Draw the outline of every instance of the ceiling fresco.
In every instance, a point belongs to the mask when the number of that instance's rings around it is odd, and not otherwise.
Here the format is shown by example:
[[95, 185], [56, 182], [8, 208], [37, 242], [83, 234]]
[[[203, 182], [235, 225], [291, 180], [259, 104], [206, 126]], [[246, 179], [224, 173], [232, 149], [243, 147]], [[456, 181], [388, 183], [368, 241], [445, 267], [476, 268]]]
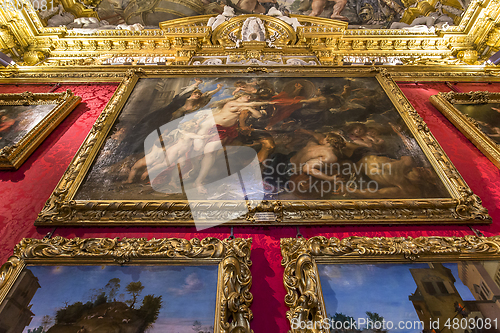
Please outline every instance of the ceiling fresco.
[[61, 5], [55, 0], [53, 9], [38, 13], [47, 26], [66, 26], [71, 29], [111, 29], [118, 28], [131, 30], [154, 29], [159, 27], [159, 23], [170, 20], [201, 15], [213, 15], [222, 14], [226, 5], [234, 15], [245, 14], [267, 14], [279, 10], [284, 16], [297, 15], [303, 15], [331, 19], [348, 22], [348, 28], [355, 29], [403, 29], [413, 31], [428, 31], [458, 24], [468, 5], [470, 0], [305, 0], [183, 0], [93, 0], [89, 6], [86, 1], [83, 2], [87, 8], [93, 9], [93, 17], [86, 17], [80, 18], [68, 9], [67, 0], [61, 0]]

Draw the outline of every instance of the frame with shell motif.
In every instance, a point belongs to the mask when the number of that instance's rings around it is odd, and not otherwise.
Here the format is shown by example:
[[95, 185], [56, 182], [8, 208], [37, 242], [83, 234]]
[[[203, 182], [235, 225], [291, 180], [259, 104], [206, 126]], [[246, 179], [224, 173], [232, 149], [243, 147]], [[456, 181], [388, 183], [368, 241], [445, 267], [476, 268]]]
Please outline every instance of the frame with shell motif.
[[152, 332], [169, 330], [190, 331], [195, 328], [200, 332], [253, 332], [250, 328], [252, 295], [250, 289], [252, 283], [250, 254], [251, 240], [237, 238], [221, 240], [215, 238], [193, 239], [166, 238], [149, 240], [132, 238], [91, 238], [87, 239], [55, 237], [51, 239], [24, 239], [15, 247], [14, 254], [0, 269], [0, 328], [8, 329], [14, 327], [39, 329], [41, 325], [46, 332], [51, 326], [55, 330], [68, 327], [84, 331], [100, 330], [112, 327], [148, 329]]
[[[498, 236], [489, 238], [472, 236], [459, 237], [371, 238], [354, 236], [342, 239], [317, 236], [309, 239], [301, 238], [291, 238], [281, 239], [282, 265], [284, 269], [283, 281], [286, 291], [285, 302], [289, 309], [286, 315], [292, 328], [290, 333], [323, 333], [341, 331], [361, 332], [365, 329], [388, 332], [405, 329], [404, 324], [412, 322], [407, 331], [428, 330], [431, 324], [433, 329], [444, 329], [461, 321], [466, 329], [475, 326], [478, 321], [491, 323], [494, 330], [498, 330], [498, 317], [500, 310], [498, 306], [485, 305], [490, 298], [484, 296], [476, 286], [480, 284], [497, 291], [498, 285], [493, 280], [500, 269], [500, 240]], [[375, 326], [367, 327], [369, 319]]]

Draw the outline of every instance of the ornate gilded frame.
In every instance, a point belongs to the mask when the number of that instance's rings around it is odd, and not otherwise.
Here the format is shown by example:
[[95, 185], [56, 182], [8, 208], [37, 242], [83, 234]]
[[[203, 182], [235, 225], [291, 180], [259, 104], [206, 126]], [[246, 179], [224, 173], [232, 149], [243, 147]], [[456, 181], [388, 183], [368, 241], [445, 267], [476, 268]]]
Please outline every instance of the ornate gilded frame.
[[[230, 222], [231, 225], [253, 225], [257, 223], [279, 225], [316, 224], [355, 224], [432, 223], [490, 223], [491, 219], [481, 204], [480, 200], [470, 189], [449, 160], [421, 118], [402, 93], [387, 70], [378, 68], [345, 68], [311, 67], [307, 68], [267, 67], [196, 68], [179, 66], [156, 70], [142, 69], [130, 69], [124, 74], [124, 79], [109, 102], [81, 147], [35, 222], [37, 226], [60, 225], [193, 225], [193, 219], [190, 212], [188, 202], [180, 200], [175, 202], [161, 201], [150, 202], [132, 201], [90, 201], [72, 200], [75, 194], [127, 99], [139, 78], [191, 75], [219, 76], [240, 75], [251, 73], [263, 73], [274, 76], [369, 77], [376, 77], [413, 134], [450, 194], [450, 198], [436, 199], [399, 200], [299, 201], [265, 201], [250, 210], [248, 214]], [[258, 213], [273, 213], [274, 219], [260, 220]], [[200, 202], [199, 206], [211, 209], [214, 201]], [[104, 72], [96, 75], [109, 78], [114, 74]], [[226, 212], [221, 209], [217, 215], [223, 217]], [[237, 204], [247, 207], [246, 201]], [[23, 72], [18, 76], [25, 77]]]
[[38, 105], [55, 104], [56, 106], [31, 130], [18, 142], [11, 146], [3, 147], [0, 151], [0, 169], [18, 169], [22, 164], [44, 140], [80, 102], [82, 98], [74, 95], [69, 89], [65, 92], [61, 93], [34, 93], [28, 92], [13, 94], [0, 94], [0, 106], [17, 105]]
[[472, 105], [492, 103], [500, 103], [500, 93], [493, 93], [480, 91], [464, 93], [449, 92], [431, 96], [430, 99], [431, 103], [451, 122], [489, 159], [500, 169], [500, 145], [494, 142], [482, 129], [480, 124], [474, 119], [458, 110], [454, 105], [463, 104], [468, 104]]
[[216, 238], [208, 237], [200, 240], [196, 238], [190, 240], [175, 238], [168, 238], [147, 240], [143, 238], [125, 238], [121, 239], [97, 238], [83, 239], [79, 238], [67, 239], [59, 236], [51, 239], [24, 239], [14, 248], [14, 254], [0, 269], [0, 304], [4, 301], [19, 276], [25, 267], [36, 265], [175, 265], [218, 265], [218, 278], [216, 310], [214, 332], [221, 333], [238, 331], [239, 332], [252, 333], [249, 323], [253, 316], [249, 308], [253, 298], [250, 289], [252, 281], [250, 270], [251, 262], [250, 258], [251, 240], [238, 238], [221, 240]]
[[[456, 237], [425, 237], [371, 238], [354, 236], [342, 239], [317, 236], [309, 239], [301, 238], [287, 238], [281, 239], [282, 266], [284, 266], [284, 273], [283, 280], [286, 291], [285, 302], [290, 309], [286, 315], [292, 325], [292, 320], [300, 322], [322, 322], [327, 316], [319, 276], [317, 264], [326, 264], [401, 263], [424, 262], [453, 262], [465, 260], [472, 260], [476, 261], [500, 259], [500, 236], [487, 238], [474, 236]], [[328, 333], [327, 329], [292, 329], [288, 333]]]

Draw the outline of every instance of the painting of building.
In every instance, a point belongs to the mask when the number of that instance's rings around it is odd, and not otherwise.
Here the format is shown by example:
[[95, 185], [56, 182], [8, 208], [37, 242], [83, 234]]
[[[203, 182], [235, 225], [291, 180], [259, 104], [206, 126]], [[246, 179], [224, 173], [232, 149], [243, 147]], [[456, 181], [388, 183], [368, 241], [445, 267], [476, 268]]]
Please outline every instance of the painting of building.
[[438, 263], [429, 264], [429, 268], [425, 268], [409, 269], [417, 285], [416, 292], [409, 296], [409, 299], [413, 304], [420, 320], [424, 322], [424, 330], [429, 331], [437, 328], [430, 326], [430, 322], [439, 320], [439, 326], [437, 329], [441, 332], [447, 332], [444, 325], [449, 318], [453, 318], [457, 316], [457, 306], [463, 305], [464, 303], [454, 284], [456, 282], [455, 278], [449, 269]]
[[0, 305], [0, 333], [22, 333], [25, 327], [29, 325], [34, 315], [31, 311], [31, 301], [40, 286], [38, 279], [34, 275], [31, 270], [27, 269], [22, 272], [7, 296], [4, 301]]
[[476, 300], [468, 303], [473, 303], [473, 306], [477, 308], [483, 314], [485, 318], [497, 318], [500, 310], [500, 281], [499, 277], [500, 265], [496, 260], [491, 262], [460, 262], [458, 265], [460, 279], [470, 290]]

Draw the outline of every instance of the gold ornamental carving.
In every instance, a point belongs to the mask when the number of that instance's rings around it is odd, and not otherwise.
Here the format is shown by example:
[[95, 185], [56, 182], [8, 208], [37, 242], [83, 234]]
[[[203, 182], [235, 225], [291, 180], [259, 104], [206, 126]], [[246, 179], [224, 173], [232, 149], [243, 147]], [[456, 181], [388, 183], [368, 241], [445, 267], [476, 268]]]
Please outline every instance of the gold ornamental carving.
[[0, 26], [0, 44], [1, 48], [14, 48], [17, 44], [14, 37], [6, 26]]
[[148, 239], [142, 238], [91, 238], [87, 239], [77, 238], [68, 239], [58, 236], [50, 239], [24, 239], [15, 247], [13, 256], [4, 264], [0, 268], [0, 303], [4, 300], [9, 290], [14, 284], [19, 273], [28, 265], [36, 265], [40, 264], [49, 265], [121, 265], [125, 264], [142, 265], [195, 265], [218, 264], [219, 268], [216, 304], [215, 331], [222, 333], [238, 332], [251, 333], [250, 322], [253, 316], [250, 305], [254, 299], [250, 291], [252, 280], [250, 269], [251, 263], [250, 257], [251, 239], [234, 238], [222, 240], [211, 237], [200, 239], [194, 238], [190, 240], [177, 238]]

